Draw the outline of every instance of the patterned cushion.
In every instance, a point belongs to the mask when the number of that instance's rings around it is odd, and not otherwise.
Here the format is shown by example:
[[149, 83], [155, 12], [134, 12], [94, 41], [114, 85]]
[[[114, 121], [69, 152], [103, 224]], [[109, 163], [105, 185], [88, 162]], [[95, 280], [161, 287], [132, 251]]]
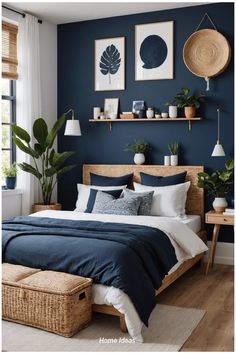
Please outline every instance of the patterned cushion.
[[[95, 200], [96, 200], [96, 197], [98, 190], [94, 189], [90, 189], [90, 193], [88, 201], [86, 211], [85, 209], [85, 213], [91, 213], [93, 209]], [[105, 193], [112, 195], [115, 199], [119, 198], [123, 190], [121, 189], [119, 190], [111, 190], [109, 191], [101, 190]]]
[[140, 208], [139, 206], [138, 214], [141, 215], [150, 215], [151, 213], [152, 202], [154, 191], [139, 193], [132, 191], [128, 189], [124, 189], [123, 192], [124, 197], [127, 198], [140, 197], [141, 199]]
[[140, 207], [141, 199], [140, 197], [128, 198], [123, 197], [123, 198], [116, 199], [111, 195], [109, 195], [100, 191], [98, 191], [96, 197], [96, 198], [92, 212], [92, 213], [103, 214], [129, 215], [137, 215], [139, 207]]

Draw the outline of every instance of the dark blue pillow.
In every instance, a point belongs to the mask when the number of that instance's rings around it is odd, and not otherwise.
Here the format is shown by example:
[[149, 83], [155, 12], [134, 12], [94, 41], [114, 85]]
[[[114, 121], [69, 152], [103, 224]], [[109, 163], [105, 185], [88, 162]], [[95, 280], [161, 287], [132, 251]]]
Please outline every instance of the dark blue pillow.
[[180, 173], [175, 175], [163, 177], [164, 176], [155, 176], [140, 172], [141, 180], [141, 184], [143, 185], [156, 187], [163, 186], [168, 186], [173, 185], [180, 184], [185, 182], [185, 178], [187, 173], [187, 171]]
[[[94, 189], [90, 189], [90, 194], [88, 200], [87, 206], [85, 212], [86, 213], [91, 213], [93, 209], [96, 197], [98, 190]], [[118, 199], [120, 196], [123, 190], [121, 189], [122, 190], [118, 190], [102, 191], [103, 192], [111, 195], [116, 199]]]
[[111, 177], [99, 175], [92, 173], [90, 173], [91, 183], [89, 184], [96, 186], [118, 186], [129, 185], [131, 182], [133, 177], [133, 173], [131, 174], [126, 175], [118, 177]]

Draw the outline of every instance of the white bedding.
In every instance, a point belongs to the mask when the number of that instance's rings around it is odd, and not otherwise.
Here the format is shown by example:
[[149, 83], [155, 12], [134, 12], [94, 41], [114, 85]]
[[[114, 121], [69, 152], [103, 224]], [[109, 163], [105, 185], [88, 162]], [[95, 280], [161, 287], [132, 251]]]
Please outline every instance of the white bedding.
[[[83, 213], [71, 211], [59, 211], [47, 210], [31, 214], [31, 216], [38, 217], [45, 217], [76, 220], [91, 220], [109, 222], [142, 225], [158, 228], [164, 232], [169, 238], [174, 248], [178, 262], [170, 271], [170, 273], [177, 269], [182, 262], [197, 255], [207, 250], [207, 247], [201, 240], [191, 229], [195, 219], [195, 230], [196, 228], [196, 221], [198, 218], [190, 216], [190, 218], [177, 220], [173, 218], [150, 216], [135, 216], [119, 215], [97, 214]], [[96, 304], [103, 304], [112, 305], [118, 310], [125, 315], [126, 324], [130, 335], [136, 341], [143, 342], [141, 331], [142, 329], [142, 323], [132, 303], [127, 295], [122, 291], [113, 287], [110, 287], [99, 284], [93, 284], [93, 302]], [[191, 228], [185, 225], [191, 225]]]

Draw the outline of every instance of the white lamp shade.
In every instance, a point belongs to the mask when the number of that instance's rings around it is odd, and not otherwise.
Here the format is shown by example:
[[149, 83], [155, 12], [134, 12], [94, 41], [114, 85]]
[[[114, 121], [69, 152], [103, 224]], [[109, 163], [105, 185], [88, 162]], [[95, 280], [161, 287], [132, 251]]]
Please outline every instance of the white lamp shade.
[[71, 120], [67, 120], [66, 122], [66, 126], [64, 135], [73, 136], [81, 136], [81, 132], [79, 120], [74, 120], [75, 119]]
[[213, 151], [211, 156], [216, 157], [226, 156], [225, 155], [225, 153], [223, 148], [221, 144], [220, 143], [216, 143], [216, 144]]

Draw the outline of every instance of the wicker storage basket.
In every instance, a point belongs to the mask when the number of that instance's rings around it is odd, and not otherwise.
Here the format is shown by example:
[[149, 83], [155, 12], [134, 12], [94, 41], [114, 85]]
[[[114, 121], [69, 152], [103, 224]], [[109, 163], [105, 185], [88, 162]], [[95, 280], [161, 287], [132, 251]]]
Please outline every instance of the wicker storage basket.
[[26, 267], [4, 263], [2, 266], [2, 307], [3, 319], [28, 325], [40, 328], [69, 338], [81, 329], [87, 326], [91, 319], [91, 287], [92, 283], [91, 279], [65, 273], [50, 271], [43, 271]]

